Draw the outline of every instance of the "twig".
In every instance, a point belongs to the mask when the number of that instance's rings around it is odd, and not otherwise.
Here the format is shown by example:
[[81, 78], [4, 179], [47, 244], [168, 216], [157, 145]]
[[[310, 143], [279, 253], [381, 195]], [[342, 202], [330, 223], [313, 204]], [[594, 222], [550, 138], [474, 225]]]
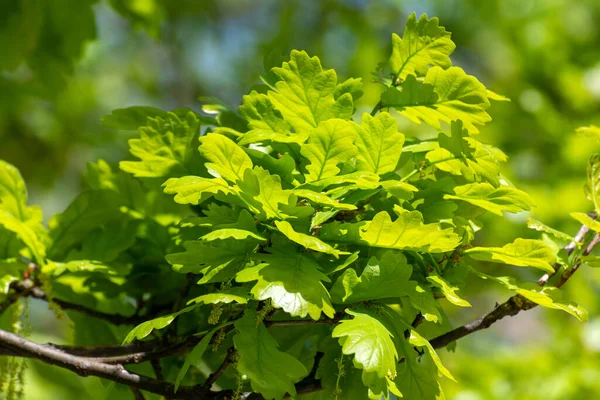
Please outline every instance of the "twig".
[[[582, 263], [577, 263], [570, 269], [564, 272], [555, 285], [558, 288], [562, 287], [579, 268]], [[594, 247], [600, 243], [600, 234], [597, 233], [587, 246], [585, 251], [584, 251], [583, 255], [589, 255], [593, 251]]]
[[160, 364], [160, 360], [158, 359], [153, 359], [151, 362], [152, 367], [155, 373], [156, 378], [160, 381], [164, 381], [164, 378], [162, 372], [162, 368]]
[[[184, 340], [170, 343], [164, 343], [160, 340], [155, 340], [147, 342], [139, 342], [122, 346], [113, 345], [107, 346], [84, 347], [76, 346], [67, 346], [51, 344], [39, 345], [62, 352], [68, 355], [82, 357], [106, 364], [119, 364], [123, 365], [130, 364], [136, 364], [147, 361], [157, 360], [169, 356], [180, 354], [196, 345], [201, 340], [203, 336], [188, 336]], [[12, 350], [0, 347], [0, 356], [5, 355], [16, 355]], [[25, 357], [30, 357], [27, 355], [19, 355]]]
[[[196, 279], [194, 274], [188, 273], [186, 277], [186, 281], [185, 285], [181, 289], [179, 295], [172, 308], [171, 312], [174, 313], [180, 310], [184, 304], [185, 300], [189, 293]], [[170, 324], [165, 334], [166, 337], [176, 336], [177, 332], [177, 321], [173, 322], [175, 323]]]
[[231, 364], [236, 356], [237, 350], [233, 346], [228, 349], [226, 357], [222, 363], [215, 372], [210, 375], [202, 386], [203, 393], [208, 393], [213, 385], [221, 376], [224, 372]]
[[[520, 312], [535, 308], [537, 304], [520, 295], [514, 295], [505, 302], [497, 306], [494, 310], [483, 316], [471, 322], [430, 340], [431, 345], [435, 348], [441, 348], [474, 332], [488, 328], [497, 321], [507, 316], [514, 316]], [[569, 270], [565, 272], [554, 286], [558, 288], [564, 285], [572, 275], [576, 272], [581, 263], [577, 263]], [[600, 235], [596, 234], [594, 238], [588, 245], [582, 255], [589, 255], [596, 245], [600, 243]], [[582, 227], [574, 240], [583, 241], [586, 235], [589, 231]], [[566, 248], [568, 252], [572, 252], [577, 244], [570, 243]]]
[[[581, 243], [590, 230], [590, 228], [583, 224], [574, 238], [575, 240], [568, 244], [565, 248], [569, 257], [577, 247], [578, 243]], [[539, 286], [543, 286], [547, 284], [549, 280], [553, 277], [560, 268], [560, 264], [555, 264], [553, 273], [546, 273], [539, 279], [537, 283]], [[595, 219], [596, 217], [596, 212], [591, 212], [587, 214], [590, 218]]]
[[137, 400], [145, 400], [144, 396], [143, 395], [138, 388], [131, 387], [131, 389], [134, 395], [134, 399]]
[[378, 111], [380, 111], [383, 106], [383, 104], [381, 100], [374, 106], [374, 107], [369, 115], [374, 116], [376, 115]]

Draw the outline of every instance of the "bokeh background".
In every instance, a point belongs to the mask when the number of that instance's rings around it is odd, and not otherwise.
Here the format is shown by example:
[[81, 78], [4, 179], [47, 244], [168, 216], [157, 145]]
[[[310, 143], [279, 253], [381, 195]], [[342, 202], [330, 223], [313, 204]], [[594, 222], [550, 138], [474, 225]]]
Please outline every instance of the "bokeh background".
[[[530, 215], [554, 227], [573, 234], [579, 228], [567, 213], [591, 210], [583, 192], [587, 158], [600, 147], [596, 141], [575, 134], [575, 127], [600, 123], [600, 0], [322, 0], [0, 0], [0, 158], [17, 165], [28, 183], [32, 203], [41, 204], [47, 217], [64, 209], [78, 191], [86, 162], [103, 158], [113, 163], [126, 156], [128, 134], [102, 125], [100, 119], [113, 109], [142, 104], [167, 109], [184, 106], [201, 111], [200, 97], [215, 97], [235, 108], [264, 70], [262, 56], [286, 54], [292, 49], [302, 49], [320, 57], [324, 66], [336, 69], [340, 77], [362, 77], [367, 84], [378, 63], [389, 57], [391, 33], [402, 33], [406, 17], [412, 12], [438, 16], [458, 46], [452, 61], [480, 79], [487, 87], [512, 99], [510, 103], [494, 103], [490, 112], [494, 120], [481, 130], [480, 139], [504, 149], [510, 159], [503, 171], [517, 186], [531, 194], [537, 205]], [[497, 399], [600, 399], [600, 272], [588, 269], [579, 272], [565, 287], [568, 296], [590, 310], [590, 322], [582, 325], [565, 313], [535, 309], [461, 340], [455, 353], [441, 352], [444, 361], [460, 383], [443, 382], [448, 399], [462, 400]], [[30, 362], [25, 399], [54, 399], [111, 398], [97, 378], [79, 378], [73, 374]], [[520, 214], [504, 219], [490, 215], [477, 240], [486, 245], [503, 245], [517, 236], [536, 237], [537, 233], [526, 229], [526, 214]], [[31, 317], [35, 340], [59, 342], [69, 335], [69, 321], [58, 321], [40, 304], [33, 304]], [[509, 293], [498, 290], [466, 294], [474, 308], [451, 316], [458, 326], [505, 300]], [[368, 83], [358, 110], [369, 111], [377, 101], [381, 88]], [[400, 129], [408, 135], [434, 134], [429, 128], [412, 126], [400, 119]], [[510, 273], [510, 269], [497, 266], [487, 271], [498, 275]]]

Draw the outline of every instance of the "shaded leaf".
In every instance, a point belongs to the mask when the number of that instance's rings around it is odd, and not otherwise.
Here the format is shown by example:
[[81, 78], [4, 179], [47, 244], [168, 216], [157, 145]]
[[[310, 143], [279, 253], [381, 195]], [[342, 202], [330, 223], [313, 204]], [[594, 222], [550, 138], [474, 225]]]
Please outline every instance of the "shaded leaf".
[[278, 345], [262, 322], [258, 323], [256, 313], [247, 309], [243, 317], [235, 322], [235, 326], [238, 332], [233, 339], [236, 348], [240, 356], [237, 367], [239, 372], [249, 377], [253, 391], [261, 394], [267, 399], [282, 399], [287, 392], [292, 396], [296, 396], [296, 390], [294, 384], [309, 373], [302, 363], [288, 354], [278, 350]]
[[139, 128], [140, 138], [129, 139], [130, 153], [141, 161], [123, 161], [119, 164], [121, 169], [137, 177], [152, 178], [162, 178], [175, 177], [197, 173], [202, 171], [200, 158], [194, 144], [198, 138], [199, 132], [199, 119], [191, 112], [181, 118], [173, 113], [169, 113], [164, 117], [149, 118], [147, 124]]
[[367, 265], [359, 277], [354, 269], [350, 268], [345, 271], [343, 275], [339, 277], [331, 290], [333, 301], [339, 303], [352, 303], [378, 299], [399, 297], [407, 295], [408, 292], [414, 290], [415, 282], [408, 283], [412, 272], [412, 267], [408, 265], [405, 257], [401, 254], [395, 254], [391, 252], [386, 252], [379, 260], [375, 257], [370, 258]]
[[349, 310], [345, 311], [354, 318], [347, 320], [342, 320], [332, 333], [332, 337], [339, 339], [343, 354], [354, 355], [354, 365], [363, 370], [362, 377], [363, 382], [366, 386], [373, 387], [375, 393], [381, 393], [382, 380], [396, 378], [396, 367], [398, 359], [398, 354], [391, 334], [382, 322], [368, 313]]

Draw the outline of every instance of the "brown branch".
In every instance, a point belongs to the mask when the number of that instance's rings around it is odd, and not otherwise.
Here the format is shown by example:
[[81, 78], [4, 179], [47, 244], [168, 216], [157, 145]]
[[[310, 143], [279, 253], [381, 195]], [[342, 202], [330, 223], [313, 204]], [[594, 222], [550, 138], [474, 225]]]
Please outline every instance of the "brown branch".
[[[145, 342], [139, 342], [121, 346], [117, 345], [85, 347], [79, 346], [68, 346], [51, 344], [39, 345], [62, 352], [68, 355], [82, 357], [106, 364], [136, 364], [147, 361], [158, 360], [166, 357], [180, 354], [196, 345], [202, 338], [202, 336], [189, 336], [183, 340], [167, 343], [165, 343], [161, 340], [156, 340]], [[11, 349], [0, 347], [0, 356], [8, 355], [12, 356], [17, 355]], [[19, 355], [25, 357], [29, 357], [26, 355]]]
[[71, 355], [57, 349], [35, 343], [10, 332], [0, 330], [0, 346], [6, 348], [23, 357], [34, 358], [46, 363], [70, 370], [82, 376], [95, 376], [160, 395], [177, 399], [199, 399], [212, 397], [200, 397], [198, 387], [182, 387], [175, 393], [173, 384], [166, 382], [161, 382], [143, 375], [139, 375], [128, 371], [121, 365], [110, 365], [88, 358]]

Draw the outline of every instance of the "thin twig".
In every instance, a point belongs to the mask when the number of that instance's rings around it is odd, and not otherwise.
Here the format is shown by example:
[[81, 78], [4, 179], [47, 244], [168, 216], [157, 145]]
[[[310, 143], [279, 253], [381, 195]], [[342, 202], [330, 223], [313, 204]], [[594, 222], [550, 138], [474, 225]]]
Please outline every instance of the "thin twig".
[[143, 395], [139, 389], [132, 387], [131, 388], [131, 389], [134, 395], [134, 399], [137, 400], [145, 400], [144, 396]]
[[210, 375], [202, 386], [203, 393], [208, 393], [213, 385], [222, 375], [225, 371], [231, 364], [236, 356], [237, 350], [233, 346], [228, 349], [227, 354], [224, 360], [215, 372]]
[[[579, 243], [581, 243], [590, 230], [590, 228], [585, 225], [582, 225], [575, 237], [573, 241], [568, 244], [565, 248], [567, 252], [567, 256], [570, 256], [577, 247]], [[560, 264], [556, 263], [554, 267], [554, 271], [551, 273], [546, 273], [539, 279], [537, 283], [539, 286], [543, 286], [547, 284], [549, 280], [553, 277], [560, 268]], [[591, 212], [587, 214], [590, 218], [595, 219], [596, 217], [596, 212]]]

